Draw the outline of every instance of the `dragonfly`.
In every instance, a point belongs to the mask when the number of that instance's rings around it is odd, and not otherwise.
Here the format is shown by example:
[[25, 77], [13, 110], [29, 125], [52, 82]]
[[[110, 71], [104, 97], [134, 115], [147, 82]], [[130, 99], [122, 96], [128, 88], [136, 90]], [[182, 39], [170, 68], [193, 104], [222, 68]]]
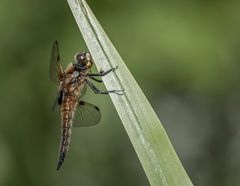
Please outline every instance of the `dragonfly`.
[[50, 67], [50, 80], [54, 82], [59, 85], [58, 90], [58, 94], [53, 106], [53, 111], [58, 107], [60, 111], [62, 129], [58, 161], [57, 166], [57, 170], [59, 170], [63, 163], [66, 157], [68, 150], [70, 142], [71, 134], [71, 127], [84, 127], [93, 126], [99, 123], [101, 118], [100, 108], [90, 103], [86, 102], [81, 99], [84, 95], [88, 86], [95, 94], [106, 94], [113, 93], [119, 95], [124, 95], [124, 90], [118, 90], [102, 91], [97, 88], [90, 80], [95, 81], [102, 84], [103, 80], [96, 78], [104, 76], [116, 70], [119, 67], [115, 67], [105, 71], [101, 70], [96, 73], [92, 73], [91, 69], [94, 64], [93, 58], [89, 52], [81, 52], [77, 53], [74, 57], [74, 63], [69, 63], [64, 71], [60, 62], [59, 47], [58, 41], [54, 41], [52, 48]]

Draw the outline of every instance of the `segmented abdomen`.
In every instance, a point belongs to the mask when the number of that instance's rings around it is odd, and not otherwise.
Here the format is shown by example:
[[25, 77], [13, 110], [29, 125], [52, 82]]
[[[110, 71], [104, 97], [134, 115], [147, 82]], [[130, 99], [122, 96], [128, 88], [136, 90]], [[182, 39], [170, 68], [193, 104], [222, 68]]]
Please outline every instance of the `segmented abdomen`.
[[77, 103], [76, 98], [73, 96], [66, 96], [62, 102], [61, 107], [61, 111], [62, 129], [62, 137], [60, 145], [59, 154], [59, 159], [57, 167], [57, 170], [60, 170], [59, 169], [63, 163], [67, 153], [70, 142], [71, 132], [72, 122], [74, 115], [75, 108]]

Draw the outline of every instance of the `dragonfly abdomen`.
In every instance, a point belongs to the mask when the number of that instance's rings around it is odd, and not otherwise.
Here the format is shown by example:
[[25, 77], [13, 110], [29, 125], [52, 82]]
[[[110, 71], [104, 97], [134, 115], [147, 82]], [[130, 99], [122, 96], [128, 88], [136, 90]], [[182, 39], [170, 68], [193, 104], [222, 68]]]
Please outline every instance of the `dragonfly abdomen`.
[[59, 153], [59, 162], [58, 160], [57, 170], [59, 170], [64, 161], [65, 158], [69, 147], [71, 135], [72, 119], [73, 121], [74, 112], [76, 105], [76, 101], [75, 97], [68, 96], [62, 101], [61, 108], [62, 129], [62, 136]]

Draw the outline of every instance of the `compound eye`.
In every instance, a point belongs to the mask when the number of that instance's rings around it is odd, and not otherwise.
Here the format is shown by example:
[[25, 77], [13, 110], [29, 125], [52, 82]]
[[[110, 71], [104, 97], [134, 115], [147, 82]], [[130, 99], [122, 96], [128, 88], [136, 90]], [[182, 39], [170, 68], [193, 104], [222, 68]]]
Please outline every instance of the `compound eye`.
[[75, 63], [80, 64], [80, 65], [85, 67], [87, 68], [91, 68], [91, 67], [93, 63], [90, 53], [86, 52], [80, 52], [82, 53], [77, 53], [74, 58], [75, 62]]
[[84, 52], [76, 54], [74, 58], [75, 62], [84, 66], [86, 65], [86, 60], [87, 62], [86, 57], [86, 56]]
[[86, 57], [85, 56], [84, 54], [79, 54], [77, 57], [78, 61], [80, 62], [84, 61]]

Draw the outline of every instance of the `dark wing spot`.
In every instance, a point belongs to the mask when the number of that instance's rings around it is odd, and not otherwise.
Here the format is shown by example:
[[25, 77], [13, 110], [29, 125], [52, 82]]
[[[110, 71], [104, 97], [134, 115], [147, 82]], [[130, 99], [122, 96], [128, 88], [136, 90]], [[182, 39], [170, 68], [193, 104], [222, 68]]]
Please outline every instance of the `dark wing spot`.
[[60, 60], [60, 56], [58, 55], [57, 57], [57, 61], [59, 61]]
[[85, 105], [85, 102], [84, 101], [80, 101], [79, 104], [81, 105]]
[[99, 109], [96, 105], [94, 108], [98, 111], [99, 111]]
[[63, 92], [61, 92], [63, 91], [59, 92], [58, 104], [61, 105], [63, 98]]

